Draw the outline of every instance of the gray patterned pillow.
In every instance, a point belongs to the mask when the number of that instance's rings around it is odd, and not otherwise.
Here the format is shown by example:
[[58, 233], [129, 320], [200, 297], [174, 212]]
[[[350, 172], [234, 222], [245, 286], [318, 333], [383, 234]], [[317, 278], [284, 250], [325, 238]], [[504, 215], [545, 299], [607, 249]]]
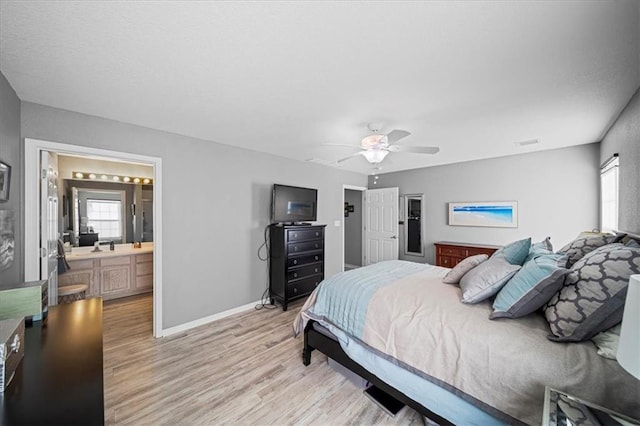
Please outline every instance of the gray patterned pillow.
[[619, 323], [622, 319], [627, 287], [630, 275], [640, 273], [640, 249], [616, 243], [598, 248], [588, 253], [574, 265], [565, 280], [565, 285], [548, 303], [545, 309], [545, 316], [550, 326], [552, 334], [548, 339], [556, 341], [583, 341]]
[[619, 236], [613, 235], [599, 235], [597, 236], [589, 236], [577, 238], [560, 249], [557, 253], [567, 255], [567, 268], [571, 267], [585, 255], [599, 247], [619, 241]]

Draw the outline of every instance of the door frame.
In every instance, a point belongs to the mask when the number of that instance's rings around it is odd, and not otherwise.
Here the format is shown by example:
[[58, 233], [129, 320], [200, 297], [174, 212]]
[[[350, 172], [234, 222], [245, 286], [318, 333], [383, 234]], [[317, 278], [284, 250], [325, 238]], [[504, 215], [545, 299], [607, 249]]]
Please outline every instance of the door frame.
[[[343, 184], [342, 194], [341, 196], [342, 198], [340, 206], [342, 225], [342, 236], [341, 240], [342, 252], [342, 256], [341, 260], [342, 264], [342, 271], [346, 270], [345, 269], [345, 227], [346, 223], [344, 219], [344, 214], [341, 214], [344, 212], [345, 190], [352, 190], [361, 192], [363, 204], [363, 208], [360, 213], [363, 220], [364, 218], [364, 195], [369, 188], [365, 187]], [[363, 228], [362, 236], [361, 265], [365, 266], [364, 265], [364, 250], [365, 236]], [[364, 229], [364, 219], [362, 222], [363, 227]]]
[[40, 227], [39, 200], [38, 196], [40, 175], [39, 167], [40, 163], [39, 158], [41, 151], [51, 151], [60, 154], [105, 157], [111, 160], [146, 164], [154, 168], [154, 189], [153, 210], [154, 232], [154, 251], [153, 255], [154, 265], [153, 294], [153, 336], [157, 338], [163, 336], [162, 321], [162, 159], [158, 157], [94, 148], [35, 139], [25, 138], [24, 143], [25, 150], [24, 159], [24, 230], [25, 234], [24, 245], [24, 273], [25, 281], [34, 281], [40, 279], [39, 250], [39, 231]]

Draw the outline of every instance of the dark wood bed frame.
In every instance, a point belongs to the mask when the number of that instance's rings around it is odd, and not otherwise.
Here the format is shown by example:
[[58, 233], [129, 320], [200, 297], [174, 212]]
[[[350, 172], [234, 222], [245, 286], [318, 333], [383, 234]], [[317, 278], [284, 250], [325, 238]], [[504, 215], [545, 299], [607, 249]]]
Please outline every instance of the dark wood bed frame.
[[313, 328], [314, 321], [309, 321], [304, 331], [304, 345], [302, 355], [304, 366], [310, 365], [312, 351], [316, 349], [343, 366], [361, 377], [367, 380], [374, 386], [399, 401], [412, 408], [422, 415], [441, 425], [452, 425], [454, 424], [434, 413], [422, 405], [388, 384], [367, 370], [347, 356], [337, 341], [319, 332]]

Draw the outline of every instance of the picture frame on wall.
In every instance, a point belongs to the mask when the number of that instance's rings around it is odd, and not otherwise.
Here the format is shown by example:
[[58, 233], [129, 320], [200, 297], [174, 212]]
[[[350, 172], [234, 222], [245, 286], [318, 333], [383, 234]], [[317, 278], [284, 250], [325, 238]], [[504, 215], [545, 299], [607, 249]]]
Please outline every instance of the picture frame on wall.
[[10, 191], [11, 171], [11, 166], [4, 161], [0, 160], [0, 202], [5, 202], [9, 200]]
[[504, 202], [449, 202], [449, 226], [493, 227], [518, 228], [518, 207], [516, 201], [508, 201]]

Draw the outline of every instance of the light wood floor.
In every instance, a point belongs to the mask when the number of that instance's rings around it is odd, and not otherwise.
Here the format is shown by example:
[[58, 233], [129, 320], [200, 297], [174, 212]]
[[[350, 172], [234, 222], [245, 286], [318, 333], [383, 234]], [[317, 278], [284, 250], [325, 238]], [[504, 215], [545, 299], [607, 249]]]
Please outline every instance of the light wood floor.
[[152, 334], [152, 297], [145, 295], [107, 302], [104, 306], [104, 356], [105, 420], [107, 425], [122, 424], [187, 425], [234, 424], [305, 424], [328, 425], [355, 424], [381, 424], [422, 425], [422, 418], [407, 406], [393, 419], [373, 404], [357, 387], [330, 368], [324, 355], [314, 350], [310, 367], [304, 367], [301, 360], [302, 337], [293, 338], [291, 323], [301, 304], [290, 305], [289, 310], [252, 310], [163, 339], [153, 339]]

